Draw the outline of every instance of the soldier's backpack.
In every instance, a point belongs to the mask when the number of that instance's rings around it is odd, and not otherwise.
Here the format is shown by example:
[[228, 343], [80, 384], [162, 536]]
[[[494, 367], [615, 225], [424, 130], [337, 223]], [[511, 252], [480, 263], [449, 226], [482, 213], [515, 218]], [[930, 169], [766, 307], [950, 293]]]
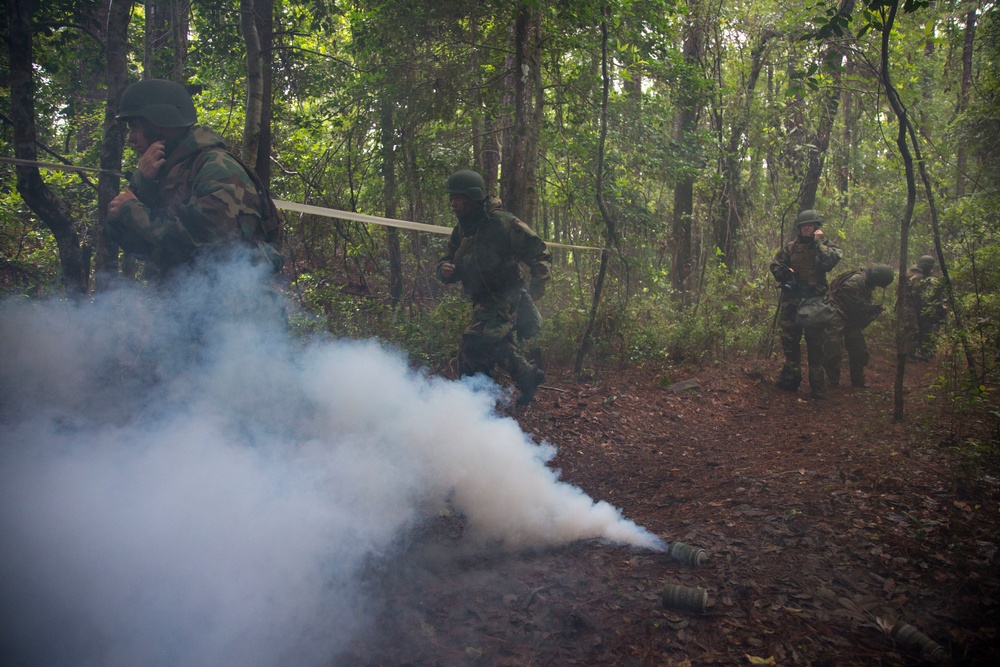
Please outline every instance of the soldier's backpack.
[[255, 244], [262, 255], [262, 259], [268, 263], [275, 274], [280, 272], [284, 263], [282, 247], [283, 220], [268, 191], [254, 170], [247, 165], [240, 157], [231, 151], [217, 146], [204, 149], [197, 159], [194, 171], [197, 172], [198, 167], [211, 151], [223, 151], [239, 164], [251, 179], [263, 204], [262, 217], [260, 224], [261, 236], [245, 239], [250, 243]]

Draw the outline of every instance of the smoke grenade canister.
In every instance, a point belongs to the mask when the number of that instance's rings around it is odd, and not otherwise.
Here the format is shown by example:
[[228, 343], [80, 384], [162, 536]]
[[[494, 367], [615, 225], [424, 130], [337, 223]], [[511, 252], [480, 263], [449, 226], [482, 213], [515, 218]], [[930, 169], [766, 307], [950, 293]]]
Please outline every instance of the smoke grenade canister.
[[664, 607], [676, 610], [680, 610], [693, 611], [701, 613], [705, 612], [708, 598], [707, 592], [704, 588], [691, 587], [675, 584], [669, 584], [665, 586], [662, 595], [662, 600]]

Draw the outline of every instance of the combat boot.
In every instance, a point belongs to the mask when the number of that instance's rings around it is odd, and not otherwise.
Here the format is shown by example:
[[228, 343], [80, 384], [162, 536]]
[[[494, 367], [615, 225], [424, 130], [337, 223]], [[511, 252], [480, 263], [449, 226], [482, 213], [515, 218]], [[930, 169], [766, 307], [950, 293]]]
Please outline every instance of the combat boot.
[[517, 386], [519, 391], [519, 395], [516, 402], [517, 406], [522, 407], [527, 405], [533, 400], [538, 386], [544, 382], [545, 376], [544, 371], [537, 367], [530, 370], [517, 379]]

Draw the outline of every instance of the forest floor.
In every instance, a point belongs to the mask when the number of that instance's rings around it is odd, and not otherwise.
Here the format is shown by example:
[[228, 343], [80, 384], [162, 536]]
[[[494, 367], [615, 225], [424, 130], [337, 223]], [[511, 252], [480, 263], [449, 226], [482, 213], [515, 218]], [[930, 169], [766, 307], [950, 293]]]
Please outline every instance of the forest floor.
[[[444, 566], [439, 555], [461, 532], [443, 524], [420, 539], [385, 574], [378, 637], [356, 641], [343, 665], [916, 665], [930, 662], [917, 647], [894, 641], [888, 631], [898, 619], [910, 624], [944, 647], [953, 664], [994, 664], [1000, 643], [1000, 451], [968, 445], [969, 438], [996, 438], [996, 421], [985, 414], [959, 417], [930, 396], [936, 363], [908, 364], [905, 421], [892, 423], [893, 364], [875, 358], [868, 373], [869, 389], [833, 388], [825, 400], [812, 400], [804, 386], [796, 395], [773, 388], [778, 362], [691, 369], [606, 371], [590, 382], [577, 382], [569, 372], [551, 371], [534, 404], [513, 414], [526, 432], [559, 448], [551, 467], [562, 470], [561, 479], [622, 510], [623, 515], [669, 542], [679, 541], [706, 549], [711, 557], [703, 568], [683, 565], [664, 553], [590, 541], [528, 553], [472, 555], [459, 549]], [[708, 604], [704, 613], [665, 608], [660, 593], [670, 583], [707, 589]]]

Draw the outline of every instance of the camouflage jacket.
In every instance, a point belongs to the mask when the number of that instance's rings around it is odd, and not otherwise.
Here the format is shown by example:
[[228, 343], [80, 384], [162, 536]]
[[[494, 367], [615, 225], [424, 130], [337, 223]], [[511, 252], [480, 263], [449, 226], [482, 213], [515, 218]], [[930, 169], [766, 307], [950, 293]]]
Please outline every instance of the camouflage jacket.
[[830, 284], [830, 295], [847, 326], [864, 328], [878, 317], [884, 311], [882, 306], [872, 304], [873, 289], [868, 283], [868, 277], [865, 269], [858, 269], [840, 274]]
[[146, 179], [137, 169], [130, 182], [130, 188], [138, 199], [126, 201], [116, 215], [108, 219], [110, 234], [124, 250], [149, 261], [163, 271], [190, 262], [201, 250], [232, 246], [242, 242], [259, 247], [272, 264], [280, 261], [280, 222], [273, 204], [258, 181], [238, 158], [228, 152], [224, 140], [206, 127], [193, 127], [174, 149], [168, 148], [167, 159], [155, 179]]
[[[464, 290], [474, 302], [481, 302], [498, 293], [510, 293], [520, 290], [530, 280], [531, 294], [536, 298], [542, 294], [545, 286], [551, 277], [551, 257], [544, 242], [523, 222], [502, 208], [499, 198], [491, 197], [486, 200], [473, 221], [460, 221], [453, 231], [438, 265], [438, 277], [445, 282], [461, 281]], [[440, 265], [446, 262], [454, 263], [455, 269], [449, 280], [441, 276]]]
[[824, 240], [803, 242], [797, 235], [781, 247], [774, 256], [770, 269], [772, 273], [779, 282], [786, 282], [781, 274], [788, 269], [792, 269], [801, 296], [814, 296], [827, 294], [829, 288], [826, 274], [834, 268], [842, 257], [843, 251]]
[[911, 317], [920, 318], [934, 322], [943, 322], [945, 318], [945, 311], [941, 284], [935, 276], [926, 273], [917, 266], [912, 266], [906, 271], [905, 294], [905, 306]]

